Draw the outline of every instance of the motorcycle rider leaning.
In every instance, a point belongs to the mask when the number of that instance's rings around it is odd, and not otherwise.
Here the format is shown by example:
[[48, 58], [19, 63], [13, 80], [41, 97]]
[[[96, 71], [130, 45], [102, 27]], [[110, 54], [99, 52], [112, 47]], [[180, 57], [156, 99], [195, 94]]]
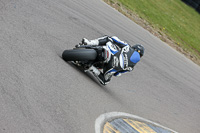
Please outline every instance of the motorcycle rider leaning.
[[82, 44], [85, 45], [97, 45], [104, 46], [108, 43], [112, 43], [114, 45], [108, 45], [112, 47], [110, 48], [109, 46], [109, 48], [112, 53], [112, 54], [111, 58], [109, 62], [105, 64], [105, 65], [102, 72], [94, 66], [92, 66], [87, 70], [85, 71], [92, 71], [95, 76], [97, 77], [101, 84], [105, 85], [108, 84], [111, 79], [112, 76], [121, 76], [121, 73], [129, 72], [133, 70], [134, 66], [140, 61], [140, 59], [144, 54], [144, 48], [142, 45], [138, 44], [135, 45], [131, 47], [130, 45], [125, 42], [121, 41], [118, 37], [114, 36], [113, 37], [105, 36], [100, 38], [92, 40], [89, 40], [85, 38], [82, 39]]

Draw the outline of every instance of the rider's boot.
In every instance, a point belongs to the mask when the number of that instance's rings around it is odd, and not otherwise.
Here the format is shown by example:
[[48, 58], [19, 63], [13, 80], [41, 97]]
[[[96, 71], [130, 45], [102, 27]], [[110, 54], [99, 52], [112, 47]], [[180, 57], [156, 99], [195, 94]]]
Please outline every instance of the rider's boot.
[[82, 44], [85, 45], [98, 45], [99, 44], [99, 40], [97, 39], [93, 40], [89, 40], [85, 38], [82, 39]]
[[108, 41], [113, 41], [111, 40], [110, 40], [108, 36], [104, 36], [102, 37], [97, 39], [91, 40], [89, 40], [85, 38], [82, 39], [82, 44], [85, 45], [101, 45], [101, 46], [105, 45]]

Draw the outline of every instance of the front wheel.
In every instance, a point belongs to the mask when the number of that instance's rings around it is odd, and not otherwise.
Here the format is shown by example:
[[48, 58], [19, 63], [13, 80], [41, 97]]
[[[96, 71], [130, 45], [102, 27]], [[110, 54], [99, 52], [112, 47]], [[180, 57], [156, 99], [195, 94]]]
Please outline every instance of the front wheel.
[[97, 52], [93, 49], [75, 49], [71, 50], [65, 50], [62, 55], [62, 58], [66, 61], [90, 61], [95, 60], [97, 56]]

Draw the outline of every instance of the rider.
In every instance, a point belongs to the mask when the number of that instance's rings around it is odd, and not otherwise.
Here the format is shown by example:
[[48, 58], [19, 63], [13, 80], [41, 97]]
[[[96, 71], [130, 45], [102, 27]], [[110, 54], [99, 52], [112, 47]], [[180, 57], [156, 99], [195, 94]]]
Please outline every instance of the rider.
[[129, 72], [132, 71], [137, 62], [139, 62], [144, 53], [144, 48], [142, 45], [138, 44], [131, 46], [125, 42], [121, 41], [118, 37], [114, 36], [113, 37], [106, 36], [93, 40], [89, 40], [85, 38], [82, 39], [82, 44], [85, 45], [97, 45], [104, 46], [109, 43], [112, 43], [109, 48], [110, 50], [113, 54], [111, 57], [110, 61], [107, 63], [103, 69], [103, 71], [101, 71], [94, 66], [93, 65], [86, 71], [92, 71], [94, 74], [99, 80], [101, 84], [106, 85], [110, 81], [112, 76], [121, 76], [121, 73]]

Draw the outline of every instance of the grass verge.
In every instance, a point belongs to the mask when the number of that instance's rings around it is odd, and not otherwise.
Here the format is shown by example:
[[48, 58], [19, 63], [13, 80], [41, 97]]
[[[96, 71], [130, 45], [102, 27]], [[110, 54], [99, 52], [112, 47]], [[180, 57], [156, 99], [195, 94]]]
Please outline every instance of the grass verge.
[[180, 0], [103, 0], [107, 3], [140, 25], [165, 42], [189, 58], [197, 64], [200, 65], [200, 14]]

